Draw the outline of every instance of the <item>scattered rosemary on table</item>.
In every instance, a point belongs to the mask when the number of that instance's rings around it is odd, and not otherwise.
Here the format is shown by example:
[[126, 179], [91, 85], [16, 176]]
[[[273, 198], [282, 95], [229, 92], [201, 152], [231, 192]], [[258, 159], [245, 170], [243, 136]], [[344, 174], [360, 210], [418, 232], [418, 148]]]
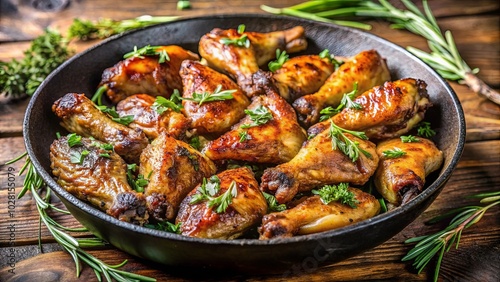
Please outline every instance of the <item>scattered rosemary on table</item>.
[[413, 265], [417, 270], [419, 274], [431, 260], [437, 255], [437, 260], [434, 273], [433, 281], [437, 281], [441, 264], [444, 254], [450, 250], [454, 245], [457, 250], [463, 231], [479, 221], [490, 208], [500, 204], [500, 191], [478, 194], [471, 197], [482, 199], [479, 202], [484, 205], [472, 205], [454, 209], [449, 212], [432, 219], [427, 223], [435, 223], [443, 220], [447, 218], [453, 217], [446, 227], [442, 230], [432, 234], [411, 238], [405, 241], [405, 243], [417, 243], [402, 259], [402, 261], [413, 261]]
[[426, 39], [431, 52], [429, 53], [413, 47], [407, 47], [408, 51], [420, 58], [440, 74], [443, 78], [465, 84], [473, 91], [483, 95], [495, 103], [500, 104], [500, 94], [476, 76], [479, 70], [470, 68], [460, 55], [451, 32], [447, 30], [443, 34], [426, 0], [422, 0], [423, 12], [410, 0], [401, 0], [406, 9], [399, 9], [392, 5], [386, 0], [373, 1], [365, 0], [314, 0], [302, 2], [296, 5], [281, 8], [277, 8], [261, 5], [261, 9], [269, 13], [286, 15], [318, 21], [364, 29], [370, 29], [371, 25], [337, 19], [366, 18], [384, 19], [392, 23], [391, 28], [398, 29], [405, 29]]
[[[20, 156], [6, 163], [8, 165], [16, 162], [26, 157], [25, 163], [20, 170], [19, 175], [26, 173], [23, 184], [23, 188], [18, 195], [18, 199], [23, 197], [29, 190], [33, 197], [40, 216], [40, 220], [47, 228], [58, 244], [71, 255], [75, 263], [76, 269], [76, 276], [79, 277], [81, 273], [81, 263], [82, 261], [92, 268], [98, 280], [102, 282], [102, 276], [106, 277], [106, 281], [111, 282], [113, 278], [117, 281], [156, 281], [156, 279], [149, 277], [128, 272], [119, 269], [127, 263], [125, 259], [122, 263], [115, 265], [109, 265], [84, 250], [85, 248], [101, 247], [107, 245], [104, 241], [96, 237], [86, 238], [75, 238], [67, 233], [72, 232], [86, 232], [87, 228], [69, 228], [62, 225], [56, 221], [51, 217], [50, 213], [55, 212], [66, 214], [71, 214], [67, 211], [59, 208], [51, 203], [51, 190], [46, 186], [41, 177], [36, 171], [29, 157], [25, 153]], [[41, 238], [39, 235], [39, 245], [41, 249]], [[45, 195], [42, 194], [45, 190]]]

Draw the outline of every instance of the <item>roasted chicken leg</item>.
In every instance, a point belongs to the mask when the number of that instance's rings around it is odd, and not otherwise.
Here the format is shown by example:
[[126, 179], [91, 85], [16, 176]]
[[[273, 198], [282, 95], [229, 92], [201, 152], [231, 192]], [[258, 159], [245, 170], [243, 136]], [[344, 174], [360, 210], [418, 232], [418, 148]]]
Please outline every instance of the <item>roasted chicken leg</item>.
[[[418, 141], [405, 143], [399, 138], [390, 139], [382, 142], [377, 145], [377, 153], [380, 157], [380, 163], [375, 174], [374, 181], [376, 187], [380, 194], [390, 203], [396, 206], [404, 205], [419, 194], [423, 190], [426, 178], [430, 173], [435, 171], [441, 167], [444, 158], [442, 153], [431, 140], [422, 137], [418, 137]], [[399, 149], [405, 154], [401, 156], [393, 158], [386, 156], [387, 152], [395, 149]]]
[[318, 186], [336, 183], [346, 182], [352, 185], [362, 185], [367, 182], [377, 167], [379, 158], [375, 150], [375, 144], [367, 140], [360, 139], [346, 132], [345, 136], [352, 141], [358, 142], [360, 148], [369, 154], [360, 153], [358, 159], [354, 162], [346, 155], [338, 149], [332, 148], [332, 139], [329, 130], [325, 130], [306, 142], [295, 157], [288, 162], [266, 169], [263, 174], [260, 187], [262, 191], [274, 194], [279, 203], [285, 203], [290, 201], [299, 192], [309, 191]]
[[103, 142], [112, 144], [116, 152], [128, 162], [133, 163], [138, 163], [141, 152], [149, 143], [148, 139], [141, 129], [137, 128], [134, 129], [114, 121], [106, 114], [97, 109], [94, 103], [83, 94], [69, 93], [56, 101], [52, 107], [53, 112], [62, 120], [61, 125], [70, 132], [86, 137], [93, 137]]
[[333, 72], [322, 87], [316, 92], [299, 98], [293, 102], [293, 106], [296, 110], [299, 118], [299, 122], [306, 128], [318, 122], [320, 117], [320, 113], [322, 109], [328, 106], [336, 107], [341, 101], [344, 94], [353, 91], [357, 82], [357, 91], [358, 95], [375, 86], [383, 84], [386, 81], [390, 80], [390, 74], [385, 61], [376, 50], [369, 50], [361, 52], [345, 61], [337, 70]]
[[161, 132], [159, 136], [145, 149], [141, 155], [139, 173], [149, 180], [144, 193], [146, 197], [148, 211], [155, 219], [161, 221], [174, 219], [180, 204], [184, 198], [196, 185], [200, 183], [204, 177], [209, 177], [216, 172], [216, 167], [212, 161], [186, 143], [168, 136], [165, 132]]
[[198, 60], [199, 56], [194, 53], [175, 45], [163, 46], [156, 49], [157, 53], [163, 51], [167, 53], [169, 59], [161, 63], [159, 61], [159, 56], [134, 56], [123, 60], [108, 69], [104, 70], [99, 86], [106, 86], [106, 96], [115, 104], [127, 97], [136, 94], [148, 94], [154, 96], [163, 96], [169, 98], [174, 89], [182, 90], [182, 83], [179, 74], [179, 69], [182, 61], [187, 59], [194, 60]]
[[221, 92], [229, 90], [235, 92], [231, 93], [232, 99], [219, 100], [202, 103], [186, 100], [182, 101], [184, 114], [191, 120], [191, 128], [196, 129], [197, 133], [202, 135], [207, 134], [219, 135], [227, 131], [245, 115], [244, 110], [251, 102], [237, 84], [224, 74], [218, 72], [198, 62], [189, 60], [185, 60], [182, 64], [180, 70], [180, 74], [183, 84], [183, 98], [193, 98], [194, 93], [211, 95], [212, 96], [217, 95], [215, 92], [219, 87]]
[[83, 137], [77, 144], [69, 144], [68, 137], [64, 136], [53, 142], [50, 148], [50, 157], [52, 173], [58, 184], [71, 194], [82, 200], [90, 203], [101, 210], [120, 220], [142, 225], [147, 222], [148, 216], [146, 209], [145, 199], [142, 193], [138, 193], [131, 189], [127, 181], [127, 165], [121, 157], [111, 150], [106, 150], [103, 142]]
[[[267, 204], [266, 200], [259, 189], [257, 181], [254, 177], [253, 172], [248, 168], [243, 167], [224, 171], [216, 175], [220, 182], [220, 191], [212, 197], [219, 197], [226, 193], [235, 193], [231, 197], [230, 203], [225, 210], [217, 212], [218, 207], [214, 206], [210, 207], [211, 203], [206, 200], [195, 203], [191, 203], [196, 194], [200, 194], [201, 184], [191, 191], [187, 197], [182, 202], [175, 222], [181, 224], [181, 234], [193, 237], [219, 239], [234, 239], [240, 236], [251, 227], [256, 226], [267, 211]], [[229, 188], [235, 190], [227, 192]], [[210, 183], [205, 185], [218, 185]]]
[[247, 110], [255, 112], [258, 111], [263, 115], [267, 114], [270, 119], [260, 124], [256, 124], [257, 116], [256, 114], [253, 121], [251, 115], [247, 114], [242, 120], [233, 126], [231, 130], [211, 142], [203, 149], [203, 153], [212, 160], [236, 160], [260, 163], [278, 164], [291, 160], [297, 153], [306, 139], [305, 130], [300, 127], [296, 119], [295, 113], [293, 109], [280, 95], [270, 90], [268, 94], [255, 97]]
[[[250, 97], [257, 95], [262, 94], [262, 85], [270, 84], [270, 76], [262, 72], [259, 67], [271, 60], [275, 58], [277, 49], [284, 50], [288, 53], [298, 52], [307, 48], [307, 42], [304, 36], [304, 30], [302, 26], [298, 26], [287, 30], [270, 32], [269, 33], [247, 32], [239, 33], [238, 30], [232, 29], [223, 30], [218, 27], [201, 37], [199, 43], [199, 52], [202, 58], [206, 60], [209, 66], [228, 75], [232, 78], [236, 80], [241, 89]], [[233, 43], [236, 41], [244, 41], [243, 47]], [[248, 40], [248, 44], [245, 44], [245, 36]]]
[[258, 229], [261, 240], [267, 239], [289, 237], [299, 234], [307, 234], [316, 233], [346, 226], [372, 217], [376, 215], [380, 212], [380, 205], [377, 199], [372, 195], [355, 188], [350, 187], [349, 191], [354, 193], [357, 203], [355, 209], [349, 206], [336, 201], [324, 205], [319, 196], [311, 196], [301, 201], [296, 206], [281, 212], [275, 212], [268, 214], [263, 217], [262, 224]]
[[318, 123], [308, 129], [308, 135], [313, 136], [328, 128], [331, 121], [343, 128], [358, 131], [364, 131], [370, 140], [381, 140], [396, 137], [404, 134], [408, 132], [417, 124], [423, 120], [426, 110], [432, 106], [426, 88], [426, 82], [417, 79], [407, 78], [391, 82], [386, 82], [381, 86], [376, 86], [354, 99], [353, 102], [358, 104], [362, 107], [361, 109], [349, 108], [344, 108], [339, 114], [335, 115], [328, 120]]

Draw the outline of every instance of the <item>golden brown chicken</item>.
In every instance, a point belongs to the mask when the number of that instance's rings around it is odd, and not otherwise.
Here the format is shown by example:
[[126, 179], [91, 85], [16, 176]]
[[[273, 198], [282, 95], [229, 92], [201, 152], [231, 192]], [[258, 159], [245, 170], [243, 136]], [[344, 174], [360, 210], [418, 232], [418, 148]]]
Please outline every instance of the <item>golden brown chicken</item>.
[[54, 102], [51, 110], [62, 120], [61, 125], [67, 130], [86, 137], [93, 137], [103, 142], [112, 144], [116, 152], [128, 162], [133, 163], [138, 163], [141, 152], [149, 143], [148, 139], [141, 129], [137, 128], [133, 129], [123, 124], [113, 121], [108, 115], [97, 109], [95, 104], [83, 94], [69, 93]]
[[380, 212], [380, 205], [378, 200], [372, 195], [355, 188], [351, 187], [347, 189], [353, 194], [356, 201], [355, 208], [337, 201], [333, 201], [327, 204], [323, 203], [320, 197], [316, 195], [297, 200], [300, 202], [291, 208], [281, 212], [275, 212], [268, 214], [263, 217], [262, 224], [258, 230], [260, 234], [259, 239], [263, 240], [268, 239], [290, 237], [298, 235], [317, 233], [350, 225], [372, 217], [376, 215]]
[[190, 125], [190, 120], [184, 116], [181, 112], [177, 112], [171, 109], [167, 109], [160, 114], [155, 109], [153, 106], [155, 102], [155, 97], [145, 94], [137, 94], [128, 97], [122, 100], [116, 105], [116, 110], [120, 117], [132, 115], [133, 116], [133, 120], [128, 126], [132, 128], [138, 128], [142, 130], [147, 137], [151, 140], [155, 139], [159, 134], [160, 132], [164, 131], [174, 138], [183, 140]]
[[315, 93], [324, 84], [326, 80], [332, 73], [335, 67], [329, 58], [323, 58], [317, 55], [301, 55], [289, 59], [277, 70], [273, 73], [273, 77], [279, 89], [279, 94], [290, 103], [303, 95]]
[[148, 211], [157, 221], [170, 220], [174, 218], [181, 202], [190, 191], [206, 177], [209, 177], [216, 172], [216, 167], [212, 161], [186, 143], [168, 136], [165, 132], [161, 132], [159, 136], [145, 149], [141, 155], [139, 173], [149, 180], [144, 193], [146, 197]]
[[[245, 115], [244, 110], [250, 103], [248, 98], [235, 82], [225, 75], [218, 72], [198, 62], [189, 60], [185, 60], [181, 65], [180, 74], [183, 84], [183, 98], [192, 99], [194, 95], [206, 95], [208, 99], [218, 99], [213, 101], [204, 102], [200, 99], [193, 101], [184, 99], [182, 102], [184, 114], [191, 120], [191, 128], [196, 129], [197, 133], [202, 135], [207, 134], [219, 135], [227, 131]], [[223, 97], [228, 95], [232, 98], [228, 99]], [[232, 92], [223, 95], [227, 91]]]
[[271, 60], [275, 58], [277, 49], [284, 50], [288, 53], [301, 51], [307, 49], [307, 42], [304, 36], [304, 30], [302, 26], [298, 26], [287, 30], [270, 32], [269, 33], [245, 32], [240, 33], [235, 29], [230, 29], [224, 30], [217, 28], [202, 36], [199, 42], [199, 52], [202, 58], [206, 60], [209, 66], [228, 75], [235, 80], [243, 91], [250, 97], [261, 94], [264, 91], [261, 86], [269, 84], [271, 80], [271, 76], [261, 71], [259, 67]]
[[155, 52], [166, 52], [169, 59], [159, 63], [159, 55], [147, 56], [133, 56], [123, 60], [111, 67], [104, 70], [99, 86], [105, 86], [107, 89], [105, 93], [111, 102], [115, 104], [127, 97], [131, 95], [143, 93], [155, 96], [163, 96], [167, 98], [172, 94], [174, 89], [182, 90], [182, 83], [179, 75], [179, 71], [182, 61], [187, 59], [194, 60], [199, 60], [198, 55], [179, 46], [173, 45], [161, 46], [155, 48]]
[[339, 144], [335, 149], [332, 145], [332, 136], [329, 130], [325, 130], [313, 138], [306, 141], [296, 156], [288, 162], [266, 169], [263, 174], [260, 187], [262, 191], [274, 194], [279, 203], [286, 203], [293, 199], [297, 193], [308, 191], [318, 186], [336, 183], [346, 182], [352, 185], [362, 185], [368, 181], [375, 171], [377, 167], [379, 158], [375, 151], [376, 145], [369, 141], [361, 139], [349, 133], [342, 133], [349, 140], [341, 142], [357, 142], [360, 149], [359, 156], [354, 160], [339, 149]]
[[396, 206], [404, 205], [419, 194], [423, 189], [427, 176], [441, 167], [444, 158], [442, 153], [431, 140], [421, 137], [417, 137], [418, 141], [414, 142], [402, 142], [401, 138], [390, 139], [382, 142], [377, 145], [377, 153], [380, 157], [380, 164], [375, 174], [374, 181], [376, 187], [380, 194], [390, 203]]
[[105, 143], [87, 138], [74, 136], [78, 141], [64, 136], [54, 141], [50, 148], [50, 157], [52, 173], [59, 185], [67, 191], [82, 200], [88, 202], [97, 208], [120, 220], [142, 225], [147, 222], [148, 216], [144, 197], [142, 193], [138, 193], [132, 190], [127, 180], [127, 165], [121, 157], [112, 150], [108, 150]]
[[357, 91], [358, 95], [375, 86], [383, 84], [386, 81], [390, 80], [390, 74], [385, 61], [376, 50], [369, 50], [361, 52], [345, 61], [337, 70], [333, 72], [322, 87], [316, 92], [299, 98], [293, 102], [293, 107], [296, 109], [300, 123], [307, 128], [319, 121], [321, 110], [326, 107], [331, 106], [335, 107], [339, 105], [344, 94], [354, 90], [357, 82]]
[[[243, 167], [223, 171], [203, 184], [198, 185], [182, 202], [176, 221], [181, 227], [181, 234], [188, 236], [201, 238], [224, 239], [234, 239], [241, 236], [250, 228], [258, 224], [267, 210], [267, 204], [266, 200], [259, 189], [257, 181], [249, 168]], [[214, 189], [212, 194], [210, 189]]]
[[330, 124], [330, 120], [340, 127], [351, 130], [360, 131], [364, 131], [370, 140], [376, 141], [396, 137], [402, 135], [408, 132], [417, 124], [423, 120], [426, 110], [432, 106], [426, 89], [427, 85], [424, 81], [410, 78], [406, 78], [392, 82], [386, 82], [381, 86], [376, 86], [354, 99], [353, 102], [361, 106], [361, 109], [349, 108], [344, 108], [340, 113], [335, 115], [328, 120], [316, 124], [308, 129], [308, 135], [313, 136], [328, 128]]
[[233, 126], [232, 130], [212, 141], [203, 149], [203, 153], [212, 160], [235, 160], [259, 163], [277, 164], [289, 161], [296, 155], [306, 138], [305, 130], [300, 127], [296, 119], [295, 113], [293, 109], [280, 95], [270, 90], [268, 94], [255, 97], [247, 110], [247, 115], [239, 122]]

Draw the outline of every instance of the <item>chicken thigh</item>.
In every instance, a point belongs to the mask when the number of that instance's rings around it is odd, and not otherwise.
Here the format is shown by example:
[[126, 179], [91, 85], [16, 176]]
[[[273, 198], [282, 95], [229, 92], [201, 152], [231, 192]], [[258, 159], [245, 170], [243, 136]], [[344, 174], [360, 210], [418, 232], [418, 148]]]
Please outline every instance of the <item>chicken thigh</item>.
[[143, 93], [153, 96], [163, 96], [167, 98], [172, 94], [174, 89], [182, 90], [182, 83], [179, 74], [180, 65], [185, 59], [196, 60], [200, 59], [198, 55], [175, 45], [161, 46], [155, 52], [166, 52], [169, 59], [160, 63], [158, 55], [150, 56], [134, 56], [123, 60], [111, 67], [104, 70], [99, 86], [104, 86], [107, 88], [105, 93], [111, 102], [115, 104], [127, 97], [131, 95]]
[[337, 70], [333, 72], [322, 87], [315, 93], [303, 96], [293, 102], [293, 107], [296, 109], [300, 123], [307, 128], [319, 121], [321, 110], [327, 106], [331, 106], [335, 107], [339, 105], [344, 94], [353, 91], [357, 82], [357, 93], [361, 93], [385, 82], [390, 80], [390, 74], [385, 61], [376, 50], [369, 50], [361, 52], [345, 61]]
[[247, 115], [239, 122], [233, 126], [231, 130], [214, 140], [209, 142], [207, 146], [203, 149], [203, 153], [212, 160], [235, 160], [259, 163], [277, 164], [289, 161], [296, 155], [306, 138], [305, 130], [300, 127], [296, 119], [295, 113], [293, 109], [280, 95], [270, 90], [267, 95], [256, 96], [247, 110]]
[[146, 197], [148, 211], [155, 219], [161, 221], [174, 219], [180, 203], [189, 192], [206, 177], [209, 177], [216, 172], [216, 167], [212, 161], [186, 143], [168, 136], [165, 132], [161, 132], [159, 136], [142, 152], [140, 162], [139, 173], [149, 180], [144, 193]]
[[[214, 182], [209, 181], [199, 185], [189, 193], [189, 194], [182, 202], [176, 221], [181, 227], [181, 234], [188, 236], [201, 238], [224, 239], [234, 239], [240, 236], [250, 228], [257, 225], [267, 210], [267, 204], [266, 200], [259, 189], [257, 181], [254, 176], [252, 171], [246, 167], [226, 170], [218, 174]], [[208, 189], [206, 185], [211, 185], [216, 188], [219, 188], [218, 192], [211, 196], [212, 198], [199, 201], [193, 201], [204, 189]], [[215, 206], [213, 198], [224, 197], [231, 200], [223, 200], [229, 205], [224, 209], [220, 208], [220, 205]], [[226, 196], [229, 192], [231, 196]]]
[[298, 26], [287, 30], [266, 33], [250, 32], [240, 32], [234, 29], [230, 29], [224, 30], [217, 28], [202, 36], [199, 42], [199, 52], [202, 58], [206, 60], [209, 66], [228, 75], [235, 80], [243, 91], [250, 97], [262, 94], [262, 85], [269, 84], [272, 79], [270, 75], [260, 70], [260, 66], [275, 58], [276, 49], [284, 50], [288, 53], [298, 52], [307, 48], [307, 42], [304, 36], [304, 30], [302, 26]]
[[184, 99], [182, 102], [184, 114], [191, 120], [191, 128], [196, 129], [198, 134], [210, 134], [219, 135], [227, 131], [245, 115], [244, 110], [250, 103], [250, 101], [238, 85], [225, 75], [218, 72], [198, 62], [189, 60], [185, 60], [182, 64], [180, 70], [180, 74], [183, 84], [183, 98], [193, 98], [194, 93], [205, 95], [209, 97], [213, 97], [217, 96], [216, 90], [220, 89], [220, 92], [227, 91], [233, 91], [229, 95], [233, 98], [217, 100], [201, 103]]
[[423, 120], [426, 110], [432, 106], [426, 88], [426, 82], [417, 79], [408, 78], [390, 82], [386, 82], [381, 86], [377, 86], [365, 92], [352, 101], [361, 106], [361, 109], [349, 108], [345, 108], [339, 113], [335, 115], [328, 120], [318, 123], [308, 129], [308, 135], [313, 136], [328, 128], [331, 121], [343, 128], [358, 131], [364, 131], [370, 140], [381, 140], [399, 136], [408, 132], [417, 124]]
[[127, 165], [121, 157], [112, 150], [106, 150], [105, 143], [84, 137], [78, 142], [69, 142], [68, 137], [64, 136], [53, 142], [50, 148], [50, 157], [52, 173], [58, 184], [67, 191], [80, 199], [89, 203], [110, 215], [120, 220], [142, 225], [147, 222], [148, 216], [146, 209], [145, 199], [142, 193], [135, 192], [127, 182]]

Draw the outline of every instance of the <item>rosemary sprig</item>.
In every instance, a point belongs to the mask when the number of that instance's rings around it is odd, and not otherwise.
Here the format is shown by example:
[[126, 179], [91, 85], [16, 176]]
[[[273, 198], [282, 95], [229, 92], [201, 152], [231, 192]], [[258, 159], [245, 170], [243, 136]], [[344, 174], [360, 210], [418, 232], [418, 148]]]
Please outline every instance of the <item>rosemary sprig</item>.
[[479, 201], [486, 206], [467, 206], [451, 210], [450, 212], [434, 218], [429, 221], [429, 223], [435, 223], [447, 218], [453, 216], [447, 227], [440, 231], [433, 234], [412, 238], [405, 241], [405, 243], [417, 243], [402, 259], [402, 261], [408, 261], [413, 260], [413, 265], [417, 270], [419, 274], [431, 260], [437, 255], [437, 260], [433, 280], [437, 281], [439, 275], [439, 271], [444, 254], [450, 250], [454, 244], [457, 250], [463, 231], [478, 222], [489, 209], [500, 204], [500, 191], [493, 192], [474, 195], [473, 197], [482, 199]]
[[[60, 224], [50, 216], [49, 211], [57, 212], [69, 215], [68, 211], [60, 209], [50, 202], [51, 198], [50, 188], [48, 189], [40, 176], [36, 171], [29, 157], [25, 153], [5, 164], [11, 164], [20, 160], [26, 157], [25, 163], [18, 174], [21, 175], [26, 171], [23, 187], [22, 191], [18, 194], [18, 198], [23, 197], [27, 191], [30, 191], [35, 201], [36, 206], [40, 216], [40, 219], [45, 225], [58, 244], [71, 255], [75, 263], [76, 269], [76, 276], [79, 277], [81, 273], [81, 263], [82, 261], [92, 268], [98, 280], [101, 281], [103, 275], [107, 281], [112, 281], [112, 278], [118, 281], [156, 281], [156, 279], [120, 270], [119, 268], [126, 264], [128, 260], [124, 260], [121, 264], [111, 265], [107, 264], [85, 251], [83, 248], [106, 246], [106, 243], [97, 237], [87, 238], [74, 238], [66, 232], [86, 232], [87, 228], [69, 228]], [[41, 239], [39, 236], [39, 245], [41, 245]], [[45, 196], [41, 195], [45, 190]]]
[[204, 103], [208, 102], [217, 101], [222, 101], [232, 99], [235, 97], [232, 94], [238, 90], [234, 90], [236, 89], [226, 90], [222, 91], [222, 85], [218, 85], [214, 91], [215, 92], [208, 92], [198, 93], [194, 92], [192, 95], [192, 98], [181, 98], [182, 100], [186, 100], [191, 101], [196, 103], [200, 106]]
[[409, 51], [424, 61], [435, 70], [444, 78], [466, 84], [471, 90], [483, 95], [495, 103], [500, 104], [500, 93], [494, 90], [476, 76], [478, 69], [471, 69], [461, 57], [450, 30], [442, 32], [426, 0], [422, 0], [423, 12], [409, 0], [401, 0], [406, 9], [402, 10], [395, 7], [386, 0], [380, 0], [376, 3], [368, 0], [354, 0], [350, 1], [340, 0], [313, 0], [280, 9], [269, 7], [262, 4], [261, 9], [270, 13], [287, 15], [360, 28], [369, 29], [369, 26], [357, 26], [348, 21], [346, 22], [332, 20], [340, 18], [367, 18], [384, 19], [393, 23], [391, 27], [397, 29], [405, 29], [426, 39], [431, 53], [426, 52], [413, 47], [406, 47]]
[[329, 137], [331, 138], [332, 148], [333, 150], [337, 150], [337, 148], [343, 153], [350, 158], [352, 162], [356, 162], [360, 156], [360, 152], [371, 159], [371, 154], [365, 150], [359, 147], [359, 142], [353, 141], [347, 137], [344, 133], [348, 133], [359, 138], [363, 140], [369, 140], [364, 132], [354, 131], [344, 129], [338, 126], [332, 121], [330, 121]]
[[386, 150], [382, 152], [383, 156], [386, 158], [398, 158], [403, 156], [407, 153], [399, 148], [395, 147], [394, 149], [390, 150]]
[[77, 18], [75, 18], [72, 24], [69, 28], [67, 36], [68, 40], [76, 39], [83, 40], [101, 39], [130, 30], [149, 26], [161, 23], [173, 21], [178, 19], [178, 16], [167, 16], [155, 17], [148, 15], [144, 15], [131, 19], [121, 20], [114, 20], [107, 18], [102, 18], [94, 22]]

